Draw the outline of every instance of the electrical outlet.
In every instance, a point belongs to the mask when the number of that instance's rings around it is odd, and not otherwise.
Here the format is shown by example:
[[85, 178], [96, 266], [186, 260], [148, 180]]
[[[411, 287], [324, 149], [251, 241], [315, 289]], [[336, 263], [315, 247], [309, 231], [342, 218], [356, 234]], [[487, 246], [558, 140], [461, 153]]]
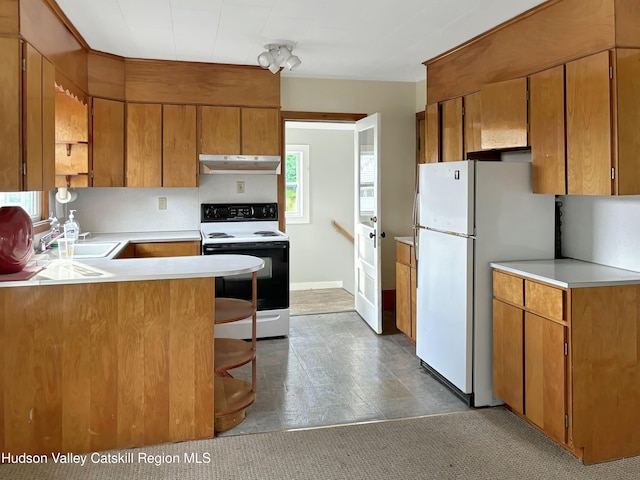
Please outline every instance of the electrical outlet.
[[244, 192], [245, 194], [245, 182], [243, 181], [237, 181], [236, 183], [237, 189], [237, 193], [243, 194]]
[[166, 210], [167, 208], [167, 197], [159, 197], [158, 200], [158, 209], [161, 210]]

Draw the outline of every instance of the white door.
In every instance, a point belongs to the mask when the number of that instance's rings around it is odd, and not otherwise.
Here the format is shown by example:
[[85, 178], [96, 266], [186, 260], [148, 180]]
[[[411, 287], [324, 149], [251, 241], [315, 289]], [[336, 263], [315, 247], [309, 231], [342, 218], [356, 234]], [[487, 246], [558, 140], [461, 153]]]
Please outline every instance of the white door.
[[379, 155], [380, 114], [376, 113], [356, 122], [355, 149], [355, 237], [354, 241], [355, 277], [355, 308], [358, 313], [377, 334], [382, 333], [381, 277], [381, 248], [380, 239], [385, 235], [380, 230]]
[[472, 393], [473, 329], [473, 263], [474, 247], [472, 238], [421, 229], [419, 240], [421, 254], [418, 275], [419, 294], [417, 327], [416, 354], [428, 365], [464, 393], [468, 394]]

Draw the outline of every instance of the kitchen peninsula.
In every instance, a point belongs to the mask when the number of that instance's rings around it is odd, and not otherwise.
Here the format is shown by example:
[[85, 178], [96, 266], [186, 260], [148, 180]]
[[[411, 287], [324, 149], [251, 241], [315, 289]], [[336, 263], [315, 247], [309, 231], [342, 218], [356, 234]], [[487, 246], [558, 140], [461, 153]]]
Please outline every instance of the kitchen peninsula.
[[156, 258], [98, 259], [75, 261], [69, 266], [54, 260], [32, 280], [0, 284], [0, 323], [0, 452], [50, 454], [54, 452], [87, 452], [213, 437], [214, 433], [214, 277], [255, 272], [264, 266], [260, 258], [240, 255], [218, 255]]

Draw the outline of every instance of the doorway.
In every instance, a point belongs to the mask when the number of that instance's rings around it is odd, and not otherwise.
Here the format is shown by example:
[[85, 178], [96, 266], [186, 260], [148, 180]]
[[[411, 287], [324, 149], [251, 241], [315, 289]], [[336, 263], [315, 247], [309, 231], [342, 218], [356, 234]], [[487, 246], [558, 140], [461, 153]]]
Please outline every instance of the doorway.
[[284, 144], [283, 171], [284, 208], [280, 211], [286, 211], [285, 228], [291, 240], [290, 271], [291, 285], [290, 308], [292, 315], [350, 311], [354, 310], [353, 292], [354, 288], [353, 232], [354, 204], [354, 121], [306, 121], [297, 119], [283, 121]]

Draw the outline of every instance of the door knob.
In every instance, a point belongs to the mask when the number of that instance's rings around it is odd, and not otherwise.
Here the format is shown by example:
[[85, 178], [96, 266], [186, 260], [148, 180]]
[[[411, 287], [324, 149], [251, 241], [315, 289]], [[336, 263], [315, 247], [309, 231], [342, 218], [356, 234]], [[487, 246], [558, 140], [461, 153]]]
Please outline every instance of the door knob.
[[369, 234], [369, 238], [374, 238], [375, 234], [376, 233], [370, 232]]
[[381, 238], [385, 238], [386, 235], [385, 232], [382, 232], [380, 235]]
[[376, 223], [377, 221], [377, 216], [372, 216], [374, 217], [370, 217], [370, 221], [373, 223]]

